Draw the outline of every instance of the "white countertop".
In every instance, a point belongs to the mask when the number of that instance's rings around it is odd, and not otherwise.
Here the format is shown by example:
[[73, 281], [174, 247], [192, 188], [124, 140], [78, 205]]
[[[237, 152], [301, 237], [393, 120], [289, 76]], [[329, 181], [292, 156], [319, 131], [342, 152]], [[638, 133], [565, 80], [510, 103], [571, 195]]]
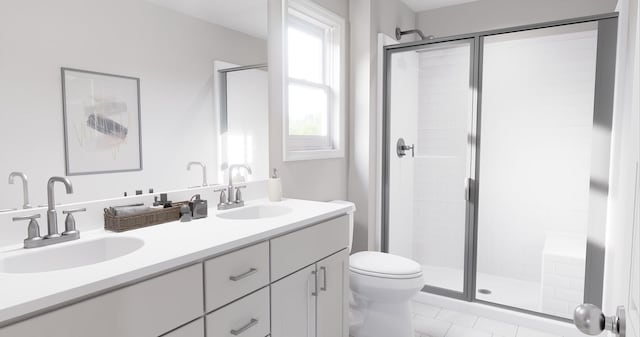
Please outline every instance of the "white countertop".
[[[122, 236], [142, 239], [145, 243], [143, 247], [133, 253], [108, 261], [87, 266], [41, 273], [14, 274], [0, 273], [0, 326], [4, 326], [11, 322], [39, 311], [129, 283], [209, 257], [220, 254], [296, 230], [351, 211], [351, 205], [288, 199], [273, 204], [291, 207], [291, 212], [281, 216], [256, 220], [228, 220], [217, 217], [216, 213], [222, 213], [210, 207], [208, 218], [195, 220], [186, 223], [174, 222], [121, 233], [116, 233], [98, 230], [81, 233], [81, 239], [48, 247], [26, 250], [17, 245], [0, 250], [0, 257], [18, 254], [28, 254], [32, 251], [52, 249], [62, 245], [70, 245], [107, 236]], [[245, 207], [271, 203], [267, 200], [248, 201]]]

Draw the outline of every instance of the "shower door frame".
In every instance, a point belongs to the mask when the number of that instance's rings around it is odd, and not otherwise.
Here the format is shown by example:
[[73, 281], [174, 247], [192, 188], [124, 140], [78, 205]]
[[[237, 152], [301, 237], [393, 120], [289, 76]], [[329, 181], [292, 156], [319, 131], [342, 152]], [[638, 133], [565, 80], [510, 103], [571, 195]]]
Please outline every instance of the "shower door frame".
[[[381, 211], [381, 247], [383, 252], [389, 252], [390, 159], [392, 155], [390, 133], [390, 106], [391, 88], [389, 84], [391, 72], [391, 58], [394, 53], [424, 49], [428, 45], [468, 40], [471, 46], [471, 72], [470, 76], [473, 86], [472, 125], [471, 123], [472, 140], [470, 156], [471, 174], [467, 194], [463, 288], [462, 292], [426, 285], [421, 291], [462, 300], [479, 303], [567, 322], [572, 320], [540, 312], [482, 300], [476, 298], [478, 220], [480, 155], [481, 147], [481, 135], [483, 55], [484, 38], [488, 36], [591, 22], [598, 22], [595, 90], [594, 95], [594, 122], [612, 129], [615, 72], [617, 39], [618, 12], [520, 26], [486, 31], [384, 46], [382, 90], [383, 95], [382, 130], [383, 135], [381, 189], [382, 204]], [[602, 306], [604, 274], [604, 239], [606, 232], [606, 222], [611, 136], [610, 131], [607, 145], [602, 141], [592, 146], [591, 172], [606, 173], [605, 189], [606, 195], [602, 197], [594, 197], [593, 188], [603, 188], [591, 181], [588, 232], [585, 273], [584, 302]]]

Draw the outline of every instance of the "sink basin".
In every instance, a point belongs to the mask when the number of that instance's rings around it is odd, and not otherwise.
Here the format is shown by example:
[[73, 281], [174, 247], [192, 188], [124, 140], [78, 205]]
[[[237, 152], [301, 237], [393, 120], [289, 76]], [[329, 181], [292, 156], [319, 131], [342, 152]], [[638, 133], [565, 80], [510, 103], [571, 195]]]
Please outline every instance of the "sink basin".
[[139, 249], [144, 245], [144, 241], [136, 238], [124, 237], [106, 237], [89, 241], [57, 245], [37, 249], [17, 255], [3, 258], [0, 258], [0, 273], [36, 273], [67, 269], [95, 264], [117, 258], [131, 253]]
[[291, 208], [285, 206], [273, 205], [260, 205], [256, 206], [250, 206], [234, 210], [219, 214], [217, 216], [225, 219], [242, 220], [259, 219], [270, 218], [284, 215], [291, 212]]

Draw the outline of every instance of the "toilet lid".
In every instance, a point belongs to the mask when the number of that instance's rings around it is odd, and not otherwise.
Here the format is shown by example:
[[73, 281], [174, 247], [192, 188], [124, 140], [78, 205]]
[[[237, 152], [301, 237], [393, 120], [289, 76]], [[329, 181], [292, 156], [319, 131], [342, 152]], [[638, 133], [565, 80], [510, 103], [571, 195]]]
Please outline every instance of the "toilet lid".
[[413, 276], [422, 274], [421, 266], [416, 262], [410, 259], [404, 257], [386, 253], [367, 251], [365, 252], [359, 252], [350, 256], [350, 269], [357, 272], [362, 272], [369, 275], [392, 276]]

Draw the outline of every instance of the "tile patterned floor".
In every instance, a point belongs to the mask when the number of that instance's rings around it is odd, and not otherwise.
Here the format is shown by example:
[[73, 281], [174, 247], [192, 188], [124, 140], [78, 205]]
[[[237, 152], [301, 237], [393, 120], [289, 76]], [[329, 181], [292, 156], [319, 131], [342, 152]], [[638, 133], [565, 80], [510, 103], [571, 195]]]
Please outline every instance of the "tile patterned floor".
[[447, 309], [444, 309], [422, 303], [414, 302], [413, 305], [415, 332], [415, 337], [562, 337], [544, 332], [489, 319]]

